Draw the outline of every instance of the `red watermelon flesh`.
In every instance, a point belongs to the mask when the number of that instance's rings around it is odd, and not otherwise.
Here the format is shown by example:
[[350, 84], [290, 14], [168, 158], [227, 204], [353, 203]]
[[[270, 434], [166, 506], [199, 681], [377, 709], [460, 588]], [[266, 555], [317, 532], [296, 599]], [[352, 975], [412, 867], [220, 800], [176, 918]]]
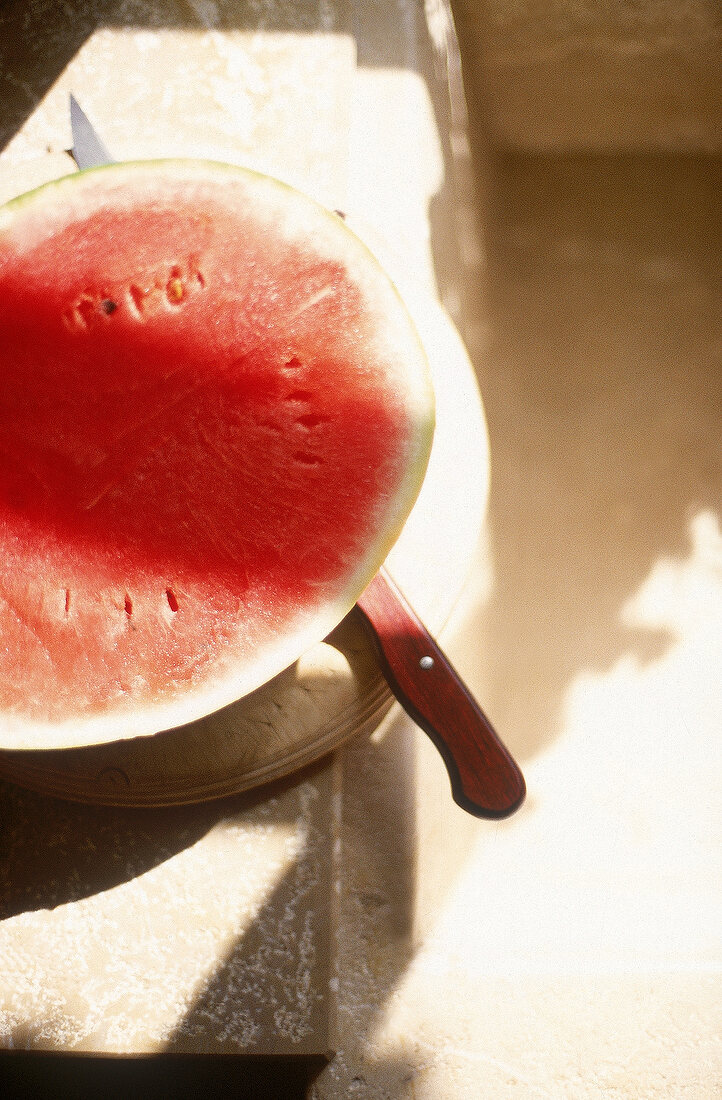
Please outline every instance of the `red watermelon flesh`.
[[149, 733], [197, 718], [262, 684], [325, 635], [346, 613], [387, 554], [419, 490], [430, 448], [434, 405], [423, 352], [403, 306], [382, 270], [338, 218], [275, 181], [237, 169], [194, 161], [108, 167], [68, 177], [9, 204], [0, 213], [0, 740], [7, 747], [57, 747]]

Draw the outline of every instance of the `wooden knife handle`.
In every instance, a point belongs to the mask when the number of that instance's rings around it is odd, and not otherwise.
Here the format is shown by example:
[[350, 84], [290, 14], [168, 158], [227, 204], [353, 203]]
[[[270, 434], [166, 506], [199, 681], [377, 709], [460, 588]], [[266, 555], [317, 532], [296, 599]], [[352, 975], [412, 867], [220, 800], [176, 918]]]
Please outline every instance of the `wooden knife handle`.
[[522, 773], [469, 691], [387, 573], [382, 569], [365, 590], [357, 604], [375, 642], [383, 670], [392, 692], [410, 716], [430, 737], [441, 753], [449, 774], [454, 799], [460, 807], [478, 817], [501, 818], [513, 813], [522, 803], [526, 790]]

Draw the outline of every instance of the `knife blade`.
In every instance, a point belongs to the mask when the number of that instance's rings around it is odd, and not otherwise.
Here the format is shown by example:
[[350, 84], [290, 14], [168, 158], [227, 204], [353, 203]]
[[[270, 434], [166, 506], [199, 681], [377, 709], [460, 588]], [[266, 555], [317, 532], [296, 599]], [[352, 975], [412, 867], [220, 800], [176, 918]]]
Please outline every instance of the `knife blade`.
[[73, 146], [70, 152], [80, 170], [97, 167], [114, 162], [90, 121], [73, 94], [70, 93], [70, 117]]
[[[382, 568], [358, 600], [356, 607], [377, 651], [379, 662], [391, 692], [416, 724], [428, 735], [439, 751], [447, 770], [454, 800], [462, 809], [477, 817], [496, 819], [504, 818], [517, 810], [525, 799], [526, 787], [522, 772], [471, 693], [408, 603], [386, 570]], [[81, 170], [114, 162], [76, 99], [70, 95], [70, 107], [73, 147], [71, 154]]]

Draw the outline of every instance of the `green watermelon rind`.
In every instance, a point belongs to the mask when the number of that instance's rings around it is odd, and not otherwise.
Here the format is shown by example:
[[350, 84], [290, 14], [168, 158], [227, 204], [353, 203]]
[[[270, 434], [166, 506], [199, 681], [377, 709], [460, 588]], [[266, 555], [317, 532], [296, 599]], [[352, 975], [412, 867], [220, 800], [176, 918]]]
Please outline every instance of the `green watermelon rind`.
[[150, 735], [197, 721], [251, 693], [288, 668], [305, 652], [325, 638], [344, 618], [383, 563], [399, 535], [421, 489], [431, 449], [434, 430], [434, 395], [426, 352], [402, 296], [368, 247], [337, 215], [285, 183], [251, 170], [214, 161], [176, 159], [128, 162], [101, 166], [64, 176], [13, 199], [0, 208], [0, 238], [35, 209], [41, 217], [47, 198], [63, 199], [62, 191], [82, 202], [83, 188], [122, 180], [143, 173], [207, 179], [219, 173], [225, 181], [234, 177], [261, 195], [275, 195], [291, 219], [294, 209], [300, 227], [315, 217], [317, 226], [326, 224], [353, 278], [368, 292], [384, 300], [383, 324], [407, 346], [408, 356], [403, 368], [404, 397], [416, 430], [410, 441], [407, 472], [379, 526], [379, 534], [335, 598], [303, 615], [294, 629], [283, 632], [270, 649], [253, 661], [233, 661], [208, 684], [184, 688], [178, 698], [86, 715], [76, 714], [65, 719], [45, 722], [12, 714], [0, 714], [0, 748], [10, 750], [63, 749], [110, 742]]

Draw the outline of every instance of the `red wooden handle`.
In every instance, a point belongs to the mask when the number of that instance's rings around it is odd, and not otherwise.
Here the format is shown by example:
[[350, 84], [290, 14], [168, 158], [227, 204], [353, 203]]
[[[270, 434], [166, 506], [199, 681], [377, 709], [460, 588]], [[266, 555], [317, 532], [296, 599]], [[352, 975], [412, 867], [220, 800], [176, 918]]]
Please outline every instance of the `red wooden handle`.
[[521, 772], [469, 691], [386, 572], [382, 570], [365, 590], [357, 604], [376, 644], [383, 670], [392, 691], [409, 715], [433, 740], [444, 759], [451, 782], [454, 800], [465, 810], [479, 817], [503, 818], [521, 806], [526, 790]]

